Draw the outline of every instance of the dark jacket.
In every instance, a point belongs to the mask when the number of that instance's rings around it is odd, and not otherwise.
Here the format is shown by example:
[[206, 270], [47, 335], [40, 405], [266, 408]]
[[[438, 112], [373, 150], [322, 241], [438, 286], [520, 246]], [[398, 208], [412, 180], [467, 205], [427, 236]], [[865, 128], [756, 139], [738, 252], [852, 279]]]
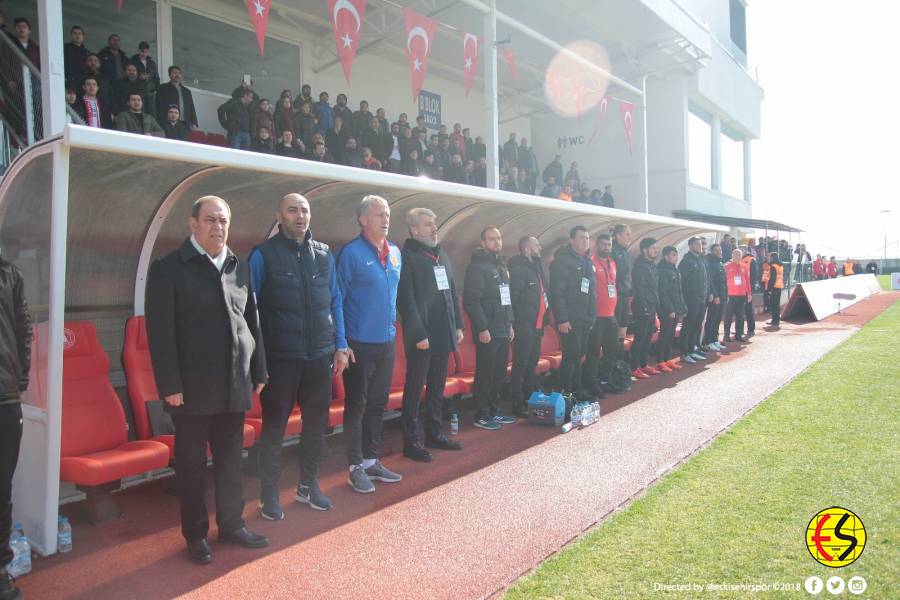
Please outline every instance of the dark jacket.
[[[516, 255], [508, 261], [510, 275], [511, 297], [516, 329], [523, 328], [537, 328], [537, 319], [541, 304], [549, 301], [549, 288], [540, 259], [534, 260], [521, 255]], [[541, 327], [548, 325], [550, 318], [550, 309], [546, 307]]]
[[688, 252], [679, 263], [679, 270], [681, 274], [683, 295], [687, 306], [705, 305], [711, 292], [706, 260], [701, 256]]
[[[410, 237], [405, 243], [402, 252], [402, 268], [398, 289], [397, 308], [403, 323], [404, 341], [409, 347], [427, 338], [431, 349], [437, 351], [452, 351], [456, 349], [456, 329], [463, 329], [463, 322], [458, 295], [448, 257], [440, 247], [431, 248]], [[439, 291], [435, 269], [439, 265], [445, 269], [449, 289]]]
[[296, 158], [305, 158], [305, 153], [297, 143], [292, 144], [290, 147], [286, 147], [282, 142], [275, 145], [275, 155]]
[[165, 132], [152, 115], [146, 113], [134, 114], [128, 109], [117, 114], [115, 120], [117, 130], [132, 133], [157, 137], [165, 137]]
[[686, 314], [687, 310], [684, 301], [683, 297], [680, 273], [676, 267], [663, 259], [657, 266], [658, 276], [658, 291], [659, 301], [658, 312], [662, 315], [667, 315], [674, 312], [678, 315]]
[[368, 126], [360, 134], [358, 141], [358, 148], [361, 150], [366, 147], [370, 149], [374, 157], [381, 162], [384, 162], [384, 142], [381, 134], [379, 130], [375, 130]]
[[66, 83], [78, 89], [80, 87], [82, 78], [86, 73], [84, 62], [90, 52], [84, 45], [78, 46], [71, 42], [64, 44], [64, 70]]
[[546, 166], [542, 174], [542, 179], [546, 182], [550, 176], [553, 176], [557, 185], [563, 185], [563, 171], [562, 164], [556, 161], [553, 161]]
[[267, 142], [263, 142], [261, 139], [257, 138], [252, 139], [250, 147], [250, 151], [259, 153], [270, 154], [274, 155], [276, 152], [273, 142], [272, 138], [270, 137]]
[[139, 93], [146, 102], [147, 96], [147, 82], [136, 78], [133, 82], [126, 77], [116, 81], [114, 86], [115, 104], [114, 109], [117, 113], [123, 111], [129, 110], [128, 101], [132, 92]]
[[[160, 85], [156, 97], [156, 114], [161, 115], [165, 115], [170, 105], [179, 105], [178, 98], [178, 91], [172, 82]], [[198, 122], [191, 91], [182, 84], [181, 89], [182, 98], [184, 109], [181, 114], [181, 120], [185, 121], [188, 125], [197, 126]]]
[[718, 298], [724, 302], [728, 297], [726, 277], [724, 267], [721, 259], [711, 254], [705, 256], [710, 283], [710, 292], [714, 297]]
[[249, 410], [253, 385], [267, 382], [266, 364], [248, 265], [229, 251], [221, 275], [207, 256], [200, 255], [188, 238], [179, 249], [153, 262], [148, 275], [145, 309], [148, 340], [155, 378], [161, 399], [182, 392], [184, 404], [175, 408], [165, 402], [165, 411], [181, 415], [206, 415]]
[[164, 120], [161, 125], [167, 139], [172, 139], [185, 141], [189, 141], [190, 130], [188, 125], [183, 121], [179, 120], [173, 126], [168, 120]]
[[[100, 122], [102, 128], [111, 129], [113, 128], [113, 123], [109, 107], [100, 99], [98, 94], [97, 101], [100, 114]], [[83, 97], [79, 97], [73, 106], [73, 109], [80, 118], [87, 124], [87, 109]]]
[[32, 338], [32, 322], [24, 292], [24, 280], [18, 268], [0, 257], [0, 405], [20, 402], [20, 394], [26, 390], [29, 384]]
[[305, 239], [300, 244], [279, 233], [254, 248], [249, 258], [253, 287], [257, 292], [261, 329], [265, 343], [267, 360], [313, 360], [333, 354], [337, 347], [346, 347], [343, 324], [342, 296], [337, 283], [333, 257], [327, 245], [312, 239], [311, 231], [307, 230]]
[[[347, 129], [348, 133], [352, 132], [354, 127], [353, 122], [353, 111], [348, 107], [346, 105], [342, 107], [336, 105], [332, 107], [332, 118], [341, 117], [342, 121], [342, 130]], [[368, 126], [368, 121], [366, 125]]]
[[343, 122], [340, 131], [336, 131], [333, 127], [325, 133], [325, 141], [326, 147], [334, 156], [336, 160], [341, 161], [343, 152], [346, 144], [347, 138], [351, 135], [348, 126]]
[[635, 317], [655, 318], [660, 303], [659, 292], [659, 273], [655, 263], [641, 255], [635, 260], [632, 272], [632, 290], [633, 294], [632, 311]]
[[160, 78], [156, 62], [149, 56], [146, 59], [146, 65], [140, 61], [139, 53], [131, 56], [131, 61], [135, 66], [138, 72], [139, 77], [143, 74], [147, 75], [145, 80], [148, 94], [152, 94], [156, 92], [160, 86]]
[[511, 304], [505, 307], [501, 301], [501, 285], [509, 285], [509, 275], [503, 257], [488, 252], [481, 248], [474, 251], [466, 271], [463, 298], [463, 306], [470, 319], [473, 335], [477, 335], [483, 331], [488, 330], [493, 338], [509, 338], [509, 330], [513, 323], [513, 312]]
[[[108, 80], [112, 81], [116, 81], [124, 75], [125, 67], [129, 60], [126, 54], [121, 49], [115, 54], [109, 46], [102, 49], [98, 54], [101, 65], [101, 71]], [[117, 71], [116, 58], [116, 54], [118, 54], [121, 71]]]
[[625, 302], [627, 307], [627, 300], [631, 293], [631, 266], [632, 262], [628, 250], [623, 246], [614, 238], [612, 242], [611, 257], [615, 260], [617, 268], [616, 281], [617, 295], [620, 301]]
[[250, 132], [250, 118], [251, 106], [233, 98], [219, 106], [218, 111], [218, 118], [222, 127], [231, 135], [241, 132]]
[[296, 113], [294, 116], [294, 130], [297, 136], [308, 146], [311, 144], [312, 136], [319, 129], [314, 116], [312, 113], [305, 115], [302, 113]]
[[[550, 266], [550, 302], [553, 312], [554, 320], [557, 325], [568, 322], [574, 327], [592, 327], [597, 316], [597, 289], [593, 263], [587, 256], [579, 255], [568, 244], [555, 251], [553, 262]], [[584, 287], [584, 279], [587, 283], [587, 292], [582, 291]]]

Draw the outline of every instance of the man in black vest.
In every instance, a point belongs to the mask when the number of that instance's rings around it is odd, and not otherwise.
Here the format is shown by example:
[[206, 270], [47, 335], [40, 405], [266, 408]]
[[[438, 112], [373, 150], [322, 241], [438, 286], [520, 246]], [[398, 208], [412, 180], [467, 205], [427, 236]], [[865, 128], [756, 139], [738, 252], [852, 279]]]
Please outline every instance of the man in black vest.
[[426, 388], [425, 447], [460, 451], [461, 445], [443, 435], [441, 425], [442, 407], [449, 357], [463, 338], [463, 321], [455, 284], [448, 258], [438, 243], [436, 215], [428, 208], [413, 208], [407, 214], [407, 224], [410, 234], [404, 245], [402, 256], [403, 267], [399, 283], [397, 308], [402, 320], [407, 364], [402, 410], [404, 442], [404, 455], [416, 461], [430, 462], [431, 453], [420, 445], [418, 418], [423, 384]]
[[519, 240], [519, 254], [509, 260], [511, 297], [516, 335], [513, 350], [513, 364], [511, 376], [511, 398], [514, 416], [527, 416], [527, 400], [536, 389], [535, 369], [539, 358], [544, 326], [549, 323], [549, 290], [541, 262], [541, 244], [535, 236], [525, 236]]
[[499, 409], [499, 395], [505, 378], [510, 341], [514, 340], [513, 319], [508, 270], [500, 253], [502, 249], [502, 235], [496, 226], [489, 226], [481, 231], [480, 247], [474, 251], [466, 271], [463, 298], [463, 306], [471, 321], [472, 335], [476, 337], [476, 368], [474, 384], [474, 393], [476, 408], [474, 426], [488, 430], [498, 430], [504, 424], [514, 423], [516, 419], [502, 414]]
[[723, 245], [713, 243], [710, 247], [710, 253], [705, 256], [710, 282], [710, 288], [713, 299], [708, 303], [706, 320], [703, 335], [703, 347], [715, 351], [721, 351], [726, 348], [718, 342], [719, 331], [725, 305], [728, 299], [728, 295], [724, 268], [722, 260], [723, 254]]
[[261, 392], [267, 379], [264, 351], [258, 325], [257, 307], [247, 264], [239, 260], [226, 245], [232, 212], [225, 201], [215, 196], [203, 196], [193, 204], [190, 221], [191, 235], [180, 248], [151, 264], [146, 289], [145, 315], [150, 353], [158, 390], [175, 425], [175, 475], [180, 504], [182, 532], [187, 542], [189, 559], [201, 565], [212, 561], [212, 552], [206, 540], [209, 523], [205, 502], [207, 447], [211, 450], [214, 465], [216, 508], [219, 540], [257, 549], [269, 545], [266, 537], [250, 532], [244, 525], [241, 468], [244, 414], [250, 407], [252, 391]]
[[276, 214], [278, 233], [253, 249], [249, 258], [253, 287], [257, 291], [261, 328], [265, 342], [269, 382], [260, 397], [263, 421], [262, 433], [259, 443], [260, 483], [260, 514], [267, 520], [280, 520], [285, 517], [279, 503], [280, 452], [286, 424], [295, 404], [300, 407], [303, 422], [303, 434], [300, 441], [300, 479], [295, 499], [317, 510], [328, 510], [333, 505], [318, 487], [318, 469], [332, 396], [332, 377], [341, 374], [348, 364], [349, 350], [344, 334], [342, 296], [337, 283], [333, 257], [327, 245], [312, 239], [310, 205], [302, 195], [292, 192], [281, 199]]
[[584, 387], [581, 368], [581, 359], [587, 352], [589, 336], [597, 316], [597, 291], [593, 264], [588, 255], [590, 247], [590, 233], [581, 225], [571, 228], [569, 244], [557, 250], [550, 268], [550, 301], [556, 326], [561, 335], [562, 359], [559, 371], [561, 389], [565, 392], [588, 395], [589, 391]]

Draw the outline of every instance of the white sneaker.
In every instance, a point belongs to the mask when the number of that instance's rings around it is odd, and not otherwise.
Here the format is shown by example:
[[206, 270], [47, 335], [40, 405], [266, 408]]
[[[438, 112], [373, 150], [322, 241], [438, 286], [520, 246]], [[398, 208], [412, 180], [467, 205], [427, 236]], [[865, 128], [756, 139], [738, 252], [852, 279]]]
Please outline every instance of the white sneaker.
[[707, 360], [707, 357], [699, 353], [700, 352], [696, 352], [689, 355], [689, 356], [696, 360], [704, 361]]
[[683, 362], [691, 364], [695, 364], [697, 361], [690, 355], [683, 355], [681, 358], [681, 362]]

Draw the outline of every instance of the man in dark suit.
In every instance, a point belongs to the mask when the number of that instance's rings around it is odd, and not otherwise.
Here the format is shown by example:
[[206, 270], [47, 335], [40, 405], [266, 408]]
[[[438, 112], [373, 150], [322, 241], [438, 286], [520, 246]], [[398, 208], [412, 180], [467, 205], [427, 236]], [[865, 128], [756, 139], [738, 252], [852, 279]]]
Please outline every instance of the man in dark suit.
[[156, 115], [165, 115], [169, 106], [174, 105], [178, 106], [181, 117], [192, 129], [198, 129], [198, 122], [191, 91], [182, 84], [183, 75], [179, 66], [170, 66], [168, 70], [170, 81], [160, 86], [156, 95]]
[[206, 540], [209, 524], [205, 502], [207, 445], [211, 451], [215, 467], [216, 518], [220, 541], [258, 549], [269, 544], [267, 538], [248, 531], [242, 518], [243, 507], [241, 470], [244, 412], [250, 408], [251, 391], [261, 392], [267, 378], [266, 368], [249, 268], [226, 247], [231, 213], [226, 201], [214, 196], [204, 196], [194, 202], [190, 222], [191, 236], [175, 251], [154, 262], [149, 271], [146, 293], [146, 326], [156, 385], [175, 426], [175, 468], [183, 534], [187, 542], [189, 559], [201, 565], [212, 561], [212, 552]]
[[431, 453], [420, 445], [418, 417], [423, 384], [426, 388], [425, 447], [447, 450], [461, 450], [461, 445], [443, 435], [441, 421], [442, 407], [449, 357], [463, 337], [463, 321], [455, 284], [448, 258], [438, 243], [436, 215], [428, 208], [413, 208], [407, 214], [407, 224], [410, 236], [406, 241], [402, 252], [403, 262], [398, 291], [398, 310], [403, 321], [407, 367], [402, 409], [405, 456], [415, 461], [430, 462]]

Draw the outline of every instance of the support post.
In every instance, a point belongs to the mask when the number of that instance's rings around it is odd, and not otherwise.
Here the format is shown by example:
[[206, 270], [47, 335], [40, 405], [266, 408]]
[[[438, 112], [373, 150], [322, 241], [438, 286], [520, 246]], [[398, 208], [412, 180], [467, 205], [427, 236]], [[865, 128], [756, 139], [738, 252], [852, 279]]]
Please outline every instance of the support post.
[[485, 88], [484, 92], [485, 104], [485, 137], [487, 164], [487, 189], [499, 189], [499, 170], [500, 158], [498, 154], [499, 134], [498, 80], [497, 65], [498, 58], [497, 39], [497, 19], [496, 0], [490, 0], [490, 12], [484, 16], [484, 38], [487, 51], [483, 61]]
[[[40, 33], [41, 65], [34, 65], [41, 69], [41, 103], [43, 138], [47, 138], [61, 133], [66, 124], [65, 85], [63, 42], [67, 37], [64, 33], [61, 0], [41, 0], [37, 3]], [[26, 102], [33, 106], [34, 101], [29, 101], [29, 97], [33, 98], [33, 93], [26, 96]], [[29, 142], [34, 129], [29, 122]], [[32, 80], [29, 73], [25, 81]]]
[[642, 181], [643, 203], [643, 212], [649, 214], [649, 174], [648, 151], [648, 136], [647, 113], [648, 104], [647, 100], [646, 89], [647, 75], [643, 75], [641, 79], [642, 105], [641, 104], [642, 118]]
[[174, 64], [173, 35], [173, 21], [171, 0], [156, 0], [156, 6], [158, 69], [159, 67], [161, 77], [168, 81], [168, 68]]
[[711, 189], [718, 191], [722, 190], [721, 181], [721, 122], [720, 117], [716, 114], [712, 114], [711, 131]]

